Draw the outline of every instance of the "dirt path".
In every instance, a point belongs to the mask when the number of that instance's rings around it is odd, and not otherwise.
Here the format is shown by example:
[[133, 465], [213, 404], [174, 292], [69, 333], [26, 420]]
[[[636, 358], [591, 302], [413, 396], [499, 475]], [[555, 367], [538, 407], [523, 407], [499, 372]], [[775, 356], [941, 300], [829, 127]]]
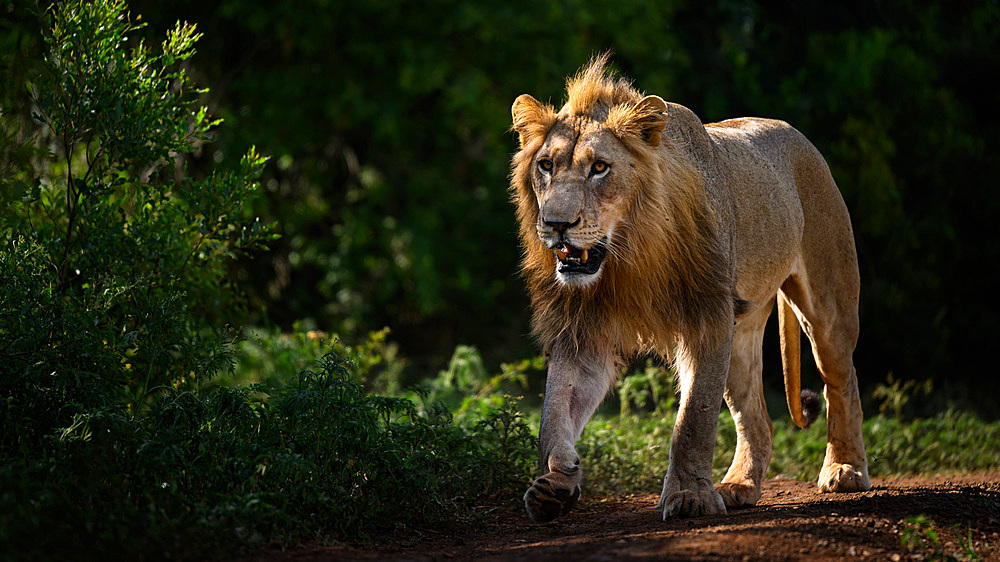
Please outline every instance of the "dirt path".
[[[818, 493], [814, 484], [779, 477], [765, 482], [762, 499], [756, 507], [731, 511], [728, 515], [663, 523], [654, 509], [656, 496], [584, 498], [572, 514], [545, 525], [532, 525], [522, 511], [497, 513], [486, 531], [422, 530], [413, 534], [413, 538], [383, 549], [365, 550], [342, 547], [311, 547], [295, 551], [263, 553], [253, 560], [317, 561], [322, 560], [614, 560], [631, 559], [662, 560], [928, 560], [963, 554], [959, 538], [968, 542], [970, 529], [972, 550], [984, 560], [1000, 560], [1000, 472], [974, 475], [876, 480], [869, 492], [832, 495]], [[915, 525], [904, 520], [921, 515], [933, 522], [940, 546], [936, 549], [925, 539], [923, 547], [912, 551], [901, 545], [901, 535]], [[926, 531], [910, 533], [928, 539]]]

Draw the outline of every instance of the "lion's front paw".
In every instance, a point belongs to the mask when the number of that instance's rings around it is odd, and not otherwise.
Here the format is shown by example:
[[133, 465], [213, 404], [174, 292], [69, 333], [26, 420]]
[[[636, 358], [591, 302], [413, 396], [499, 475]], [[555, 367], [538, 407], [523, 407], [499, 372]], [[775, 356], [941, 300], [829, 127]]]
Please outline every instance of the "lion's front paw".
[[657, 509], [662, 511], [664, 521], [673, 518], [698, 517], [708, 515], [725, 515], [727, 511], [721, 495], [715, 489], [691, 490], [684, 489], [665, 496], [661, 496]]
[[841, 463], [832, 463], [822, 468], [818, 481], [818, 485], [821, 492], [855, 492], [868, 490], [870, 487], [869, 479], [866, 471], [860, 470], [851, 464]]
[[726, 482], [715, 485], [715, 489], [721, 496], [725, 505], [727, 508], [748, 507], [756, 505], [761, 496], [761, 489], [752, 485], [735, 483], [724, 483]]
[[534, 522], [541, 523], [550, 521], [558, 516], [567, 514], [579, 499], [581, 492], [577, 479], [557, 472], [551, 472], [536, 479], [523, 497], [528, 514]]

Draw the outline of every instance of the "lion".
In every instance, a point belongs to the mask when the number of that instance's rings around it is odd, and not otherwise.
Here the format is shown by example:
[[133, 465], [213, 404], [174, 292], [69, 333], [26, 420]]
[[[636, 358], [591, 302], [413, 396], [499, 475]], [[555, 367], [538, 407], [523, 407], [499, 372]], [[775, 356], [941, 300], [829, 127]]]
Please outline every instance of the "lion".
[[[852, 357], [858, 338], [859, 269], [848, 211], [823, 156], [801, 133], [783, 121], [744, 117], [706, 125], [689, 109], [635, 89], [629, 81], [609, 73], [606, 55], [597, 57], [567, 81], [567, 101], [559, 111], [525, 93], [513, 101], [512, 116], [520, 147], [511, 159], [511, 188], [523, 251], [522, 270], [531, 300], [533, 333], [549, 358], [539, 438], [542, 475], [533, 481], [523, 498], [529, 517], [540, 523], [568, 513], [579, 497], [583, 470], [574, 444], [627, 361], [638, 354], [655, 353], [677, 365], [680, 396], [679, 409], [670, 444], [670, 460], [657, 507], [664, 519], [725, 514], [728, 508], [756, 505], [771, 456], [773, 431], [762, 391], [762, 337], [776, 300], [787, 405], [795, 423], [804, 428], [812, 421], [802, 408], [809, 396], [800, 390], [800, 329], [807, 335], [826, 390], [828, 442], [817, 486], [824, 492], [864, 491], [869, 485], [858, 385]], [[722, 482], [713, 485], [712, 464], [718, 416], [723, 400], [731, 412], [737, 431], [736, 454]]]

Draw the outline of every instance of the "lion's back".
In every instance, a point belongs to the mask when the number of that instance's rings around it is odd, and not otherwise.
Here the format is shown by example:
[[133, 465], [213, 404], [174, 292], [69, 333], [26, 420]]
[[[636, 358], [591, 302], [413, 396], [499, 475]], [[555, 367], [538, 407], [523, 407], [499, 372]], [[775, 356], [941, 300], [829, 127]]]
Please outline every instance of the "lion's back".
[[817, 224], [807, 219], [818, 208], [828, 208], [833, 199], [842, 201], [824, 159], [810, 141], [797, 130], [784, 121], [758, 118], [739, 118], [706, 125], [706, 131], [712, 142], [714, 155], [720, 178], [732, 201], [736, 235], [736, 263], [741, 294], [750, 299], [770, 293], [783, 279], [775, 272], [788, 271], [801, 248], [806, 223]]
[[[801, 200], [801, 204], [809, 204], [810, 200], [818, 196], [825, 197], [837, 189], [825, 160], [813, 144], [799, 131], [784, 121], [772, 119], [743, 117], [707, 124], [706, 131], [716, 147], [716, 160], [724, 169], [732, 189], [775, 188], [793, 190]], [[744, 177], [748, 171], [753, 172], [754, 177]]]

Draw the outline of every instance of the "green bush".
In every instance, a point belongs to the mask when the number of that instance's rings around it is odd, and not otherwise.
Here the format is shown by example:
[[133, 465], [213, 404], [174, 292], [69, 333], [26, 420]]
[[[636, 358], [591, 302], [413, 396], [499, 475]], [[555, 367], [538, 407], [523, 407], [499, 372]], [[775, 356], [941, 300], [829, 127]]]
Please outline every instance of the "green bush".
[[194, 180], [175, 167], [180, 156], [207, 140], [213, 125], [180, 63], [191, 57], [198, 36], [193, 26], [179, 25], [169, 33], [156, 55], [141, 41], [128, 49], [129, 36], [140, 27], [129, 22], [122, 1], [57, 3], [46, 14], [45, 57], [30, 83], [38, 129], [18, 133], [31, 145], [45, 149], [46, 157], [14, 161], [22, 166], [15, 182], [7, 185], [18, 197], [6, 197], [0, 219], [4, 274], [0, 280], [2, 353], [6, 359], [0, 369], [3, 388], [19, 407], [38, 407], [55, 415], [31, 415], [39, 424], [64, 425], [73, 413], [125, 401], [135, 416], [158, 388], [195, 384], [231, 367], [230, 339], [222, 328], [227, 321], [238, 320], [239, 299], [227, 284], [226, 271], [233, 258], [263, 245], [269, 230], [245, 214], [244, 205], [253, 199], [264, 159], [251, 150], [234, 170]]
[[337, 335], [314, 329], [309, 322], [294, 323], [292, 332], [284, 333], [273, 328], [251, 328], [244, 331], [244, 339], [236, 343], [235, 347], [239, 359], [232, 374], [219, 377], [211, 384], [222, 386], [243, 386], [260, 383], [270, 386], [280, 386], [288, 382], [301, 366], [313, 363], [325, 354], [331, 343], [336, 342], [348, 349], [357, 362], [358, 377], [367, 391], [374, 394], [397, 395], [401, 392], [401, 374], [407, 364], [399, 357], [397, 346], [388, 339], [389, 328], [372, 332], [360, 343], [349, 345], [341, 341]]
[[5, 456], [0, 475], [0, 550], [19, 553], [21, 559], [52, 558], [68, 545], [95, 558], [199, 558], [229, 554], [237, 549], [272, 544], [294, 545], [306, 540], [342, 540], [355, 542], [408, 525], [420, 525], [459, 518], [471, 521], [486, 508], [514, 502], [530, 473], [535, 445], [529, 428], [510, 400], [457, 424], [441, 402], [419, 406], [406, 399], [366, 395], [357, 377], [357, 363], [345, 347], [330, 350], [313, 369], [302, 371], [284, 388], [220, 387], [203, 398], [192, 392], [173, 389], [158, 395], [142, 418], [133, 418], [112, 407], [75, 415], [71, 424], [51, 434], [26, 455]]
[[[45, 57], [29, 79], [36, 115], [34, 123], [1, 115], [4, 196], [0, 227], [0, 558], [14, 552], [19, 559], [86, 558], [201, 558], [225, 555], [239, 548], [320, 539], [355, 540], [407, 524], [475, 516], [481, 505], [497, 505], [526, 479], [534, 440], [512, 400], [495, 401], [456, 422], [443, 403], [367, 395], [362, 382], [393, 381], [394, 362], [382, 331], [357, 347], [322, 343], [323, 337], [292, 338], [283, 355], [277, 337], [264, 336], [257, 348], [236, 340], [243, 301], [226, 276], [233, 259], [263, 245], [272, 235], [243, 209], [257, 194], [256, 179], [265, 160], [252, 149], [234, 170], [194, 178], [182, 165], [181, 155], [201, 148], [218, 122], [209, 118], [183, 68], [199, 35], [188, 25], [177, 25], [155, 53], [140, 40], [122, 1], [56, 3], [46, 14]], [[263, 383], [235, 389], [212, 380], [220, 374], [234, 375], [238, 351]], [[314, 358], [316, 367], [296, 373]]]
[[544, 376], [546, 361], [544, 357], [534, 357], [517, 362], [501, 364], [501, 373], [493, 375], [488, 374], [479, 351], [475, 347], [460, 345], [455, 348], [447, 369], [439, 372], [436, 378], [425, 381], [418, 389], [428, 399], [442, 402], [460, 417], [475, 412], [481, 414], [492, 408], [501, 406], [509, 397], [508, 392], [525, 390], [529, 385], [529, 374]]

